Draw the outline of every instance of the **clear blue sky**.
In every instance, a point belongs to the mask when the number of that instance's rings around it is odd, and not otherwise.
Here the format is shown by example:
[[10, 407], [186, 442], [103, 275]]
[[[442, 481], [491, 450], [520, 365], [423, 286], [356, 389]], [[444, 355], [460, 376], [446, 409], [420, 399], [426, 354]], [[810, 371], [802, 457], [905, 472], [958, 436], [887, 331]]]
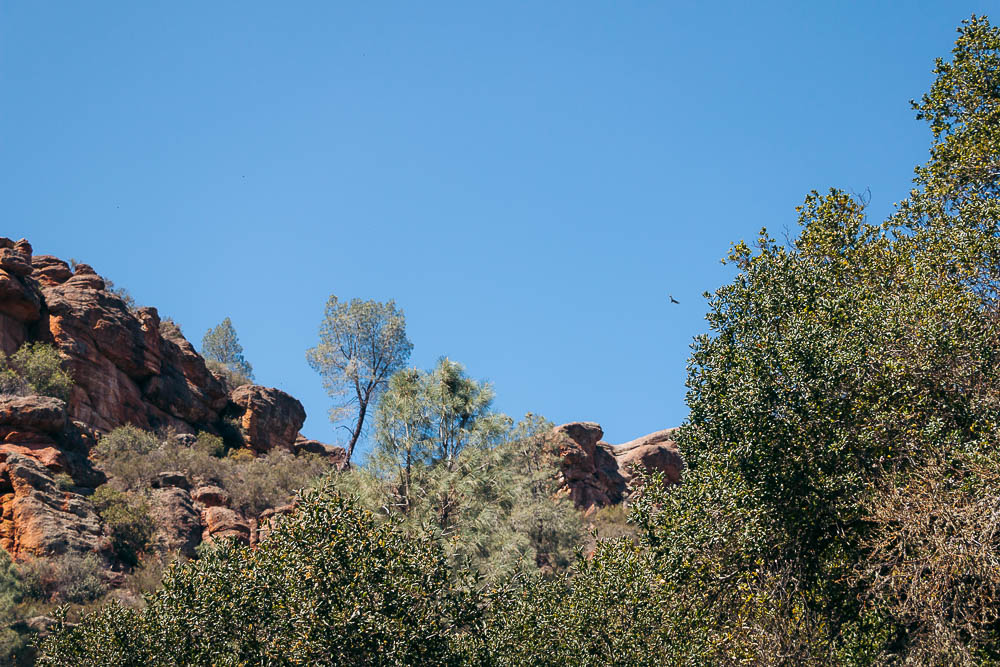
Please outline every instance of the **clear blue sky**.
[[494, 382], [498, 408], [515, 416], [532, 410], [556, 421], [597, 420], [614, 443], [683, 421], [685, 367], [692, 336], [705, 330], [703, 292], [720, 286], [731, 274], [718, 262], [734, 240], [795, 226], [794, 208], [811, 188], [872, 189], [872, 215], [882, 217], [907, 192], [913, 167], [927, 154], [929, 134], [907, 106], [928, 87], [934, 57], [948, 55], [961, 19], [991, 9], [989, 2], [641, 2], [269, 3], [243, 2], [5, 2], [0, 7], [0, 235], [29, 238], [38, 252], [83, 260], [180, 324], [193, 343], [225, 316], [231, 316], [259, 381], [297, 395], [309, 412], [305, 434], [333, 442], [338, 436], [326, 420], [327, 399], [303, 352], [314, 343], [326, 296], [395, 299], [406, 311], [415, 365], [429, 368], [441, 354], [464, 363], [471, 375]]

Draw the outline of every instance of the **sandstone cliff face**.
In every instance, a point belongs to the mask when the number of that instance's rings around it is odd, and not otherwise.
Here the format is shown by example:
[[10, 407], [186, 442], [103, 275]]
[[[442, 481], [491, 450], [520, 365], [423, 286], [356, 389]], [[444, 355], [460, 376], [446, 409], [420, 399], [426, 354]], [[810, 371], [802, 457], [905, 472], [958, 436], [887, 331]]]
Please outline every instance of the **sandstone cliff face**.
[[[299, 434], [306, 414], [298, 400], [277, 389], [246, 385], [229, 394], [223, 382], [209, 371], [204, 360], [176, 326], [161, 319], [155, 308], [130, 308], [89, 265], [69, 263], [49, 255], [34, 256], [30, 243], [0, 237], [0, 352], [10, 355], [27, 342], [45, 342], [56, 347], [75, 383], [66, 402], [39, 396], [18, 397], [0, 396], [0, 547], [18, 558], [55, 556], [69, 552], [108, 554], [107, 538], [86, 495], [106, 479], [88, 460], [89, 447], [103, 434], [127, 423], [148, 430], [170, 429], [182, 435], [202, 431], [234, 437], [261, 454], [275, 449], [320, 452], [337, 463], [344, 450], [304, 440]], [[183, 479], [166, 476], [151, 493], [151, 512], [158, 526], [157, 543], [164, 549], [191, 555], [202, 540], [227, 535], [250, 541], [257, 517], [244, 518], [223, 503], [201, 502]]]
[[558, 450], [564, 487], [578, 509], [589, 510], [623, 502], [635, 489], [640, 481], [635, 476], [639, 467], [662, 472], [666, 481], [679, 484], [683, 467], [681, 455], [672, 437], [676, 429], [658, 431], [621, 445], [612, 445], [602, 441], [603, 431], [599, 424], [592, 422], [574, 422], [555, 427], [550, 436], [551, 442]]

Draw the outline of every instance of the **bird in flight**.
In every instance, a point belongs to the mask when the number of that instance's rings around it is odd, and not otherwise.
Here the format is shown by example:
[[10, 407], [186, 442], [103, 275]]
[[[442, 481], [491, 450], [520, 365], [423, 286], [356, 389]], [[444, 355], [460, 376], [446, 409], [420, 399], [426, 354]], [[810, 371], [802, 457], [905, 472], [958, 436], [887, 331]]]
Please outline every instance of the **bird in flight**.
[[679, 304], [679, 300], [678, 302], [672, 295], [668, 295], [669, 299], [672, 304]]

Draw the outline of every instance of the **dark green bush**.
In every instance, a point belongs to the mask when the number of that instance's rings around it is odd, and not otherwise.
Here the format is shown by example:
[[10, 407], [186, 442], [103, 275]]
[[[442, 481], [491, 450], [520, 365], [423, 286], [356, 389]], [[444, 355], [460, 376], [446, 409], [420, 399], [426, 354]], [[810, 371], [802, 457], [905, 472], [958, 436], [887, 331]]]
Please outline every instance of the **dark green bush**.
[[25, 594], [37, 600], [61, 603], [65, 602], [83, 604], [97, 600], [106, 592], [107, 587], [100, 561], [95, 555], [64, 554], [56, 557], [31, 559], [21, 564], [19, 568], [24, 584]]
[[442, 551], [434, 542], [408, 538], [329, 489], [306, 493], [295, 514], [284, 521], [271, 537], [254, 550], [230, 542], [206, 551], [201, 559], [169, 569], [161, 589], [147, 596], [147, 607], [139, 612], [115, 604], [84, 618], [78, 627], [65, 626], [42, 645], [40, 665], [176, 665], [180, 664], [459, 665], [471, 662], [466, 638], [479, 617], [471, 579], [450, 569]]
[[110, 534], [112, 545], [118, 558], [127, 565], [134, 566], [139, 562], [139, 557], [146, 550], [155, 531], [155, 527], [149, 515], [148, 507], [142, 502], [105, 484], [97, 488], [90, 498]]

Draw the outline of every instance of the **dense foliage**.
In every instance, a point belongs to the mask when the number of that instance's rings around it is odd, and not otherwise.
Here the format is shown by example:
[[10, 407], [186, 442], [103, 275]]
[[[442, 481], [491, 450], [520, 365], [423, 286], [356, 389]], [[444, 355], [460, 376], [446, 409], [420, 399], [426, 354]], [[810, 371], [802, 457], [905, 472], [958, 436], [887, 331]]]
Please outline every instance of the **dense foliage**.
[[102, 437], [94, 449], [92, 456], [112, 480], [112, 484], [124, 491], [141, 492], [150, 489], [160, 473], [180, 470], [193, 482], [219, 485], [230, 495], [233, 508], [254, 516], [264, 510], [288, 503], [298, 489], [308, 486], [330, 469], [329, 461], [317, 455], [303, 454], [296, 456], [284, 451], [277, 451], [261, 457], [246, 448], [226, 451], [220, 437], [201, 432], [194, 441], [172, 433], [161, 436], [130, 426], [122, 426]]
[[35, 342], [22, 345], [15, 353], [8, 357], [0, 354], [0, 394], [26, 395], [33, 394], [48, 396], [66, 400], [73, 385], [72, 378], [62, 365], [62, 359], [56, 349], [48, 344]]
[[256, 550], [228, 542], [206, 552], [199, 560], [175, 566], [167, 572], [161, 589], [147, 596], [147, 605], [141, 612], [113, 604], [90, 616], [78, 627], [67, 626], [44, 644], [42, 665], [333, 664], [438, 665], [467, 664], [470, 655], [465, 636], [480, 614], [472, 579], [449, 568], [445, 556], [433, 540], [414, 540], [327, 489], [305, 493], [295, 516], [284, 523]]
[[155, 533], [155, 527], [149, 515], [148, 508], [144, 502], [105, 484], [97, 488], [91, 497], [91, 501], [110, 534], [111, 543], [117, 557], [126, 565], [133, 566], [138, 564], [140, 555], [145, 551]]
[[367, 508], [398, 521], [401, 528], [414, 535], [428, 531], [442, 539], [448, 554], [471, 563], [478, 572], [493, 579], [520, 570], [565, 568], [583, 535], [582, 524], [567, 495], [556, 496], [558, 481], [556, 457], [544, 435], [553, 425], [531, 414], [515, 427], [508, 416], [492, 411], [493, 389], [467, 376], [461, 364], [443, 358], [432, 371], [404, 370], [393, 376], [376, 412], [376, 443], [367, 465], [337, 476], [337, 486], [358, 496]]

